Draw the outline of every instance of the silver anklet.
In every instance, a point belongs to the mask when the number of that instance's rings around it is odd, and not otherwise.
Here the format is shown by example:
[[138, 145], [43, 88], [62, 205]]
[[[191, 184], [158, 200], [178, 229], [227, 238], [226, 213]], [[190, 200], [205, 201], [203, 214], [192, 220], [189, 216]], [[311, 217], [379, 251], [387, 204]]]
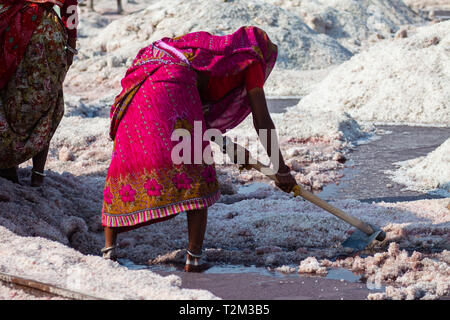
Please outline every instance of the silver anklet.
[[202, 256], [202, 252], [199, 254], [194, 254], [188, 249], [186, 249], [188, 254], [194, 258], [200, 259]]
[[115, 253], [114, 249], [116, 248], [116, 245], [114, 245], [110, 247], [105, 248], [107, 247], [101, 249], [102, 257], [107, 260], [114, 260], [115, 258]]
[[116, 245], [112, 245], [114, 246], [106, 247], [101, 249], [101, 253], [105, 253], [110, 251], [116, 248]]
[[46, 174], [39, 172], [35, 170], [32, 170], [32, 173], [36, 174], [43, 177], [46, 177]]

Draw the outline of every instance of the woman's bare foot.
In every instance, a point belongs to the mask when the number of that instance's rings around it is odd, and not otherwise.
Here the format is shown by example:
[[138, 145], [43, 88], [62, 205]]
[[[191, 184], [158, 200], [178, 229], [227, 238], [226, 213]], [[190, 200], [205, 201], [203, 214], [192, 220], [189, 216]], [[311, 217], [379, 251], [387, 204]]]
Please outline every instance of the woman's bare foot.
[[186, 256], [186, 263], [184, 269], [185, 272], [202, 272], [210, 268], [211, 268], [212, 265], [201, 261], [201, 253], [198, 255], [194, 254], [188, 250], [188, 252]]
[[0, 170], [0, 177], [1, 177], [13, 182], [14, 183], [19, 183], [17, 171], [17, 167], [11, 167], [13, 168], [1, 169]]

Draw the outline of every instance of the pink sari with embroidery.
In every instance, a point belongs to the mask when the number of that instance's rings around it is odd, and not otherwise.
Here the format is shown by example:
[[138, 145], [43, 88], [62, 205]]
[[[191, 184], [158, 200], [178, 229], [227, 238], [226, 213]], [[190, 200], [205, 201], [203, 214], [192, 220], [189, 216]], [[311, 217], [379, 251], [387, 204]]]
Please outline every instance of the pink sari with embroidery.
[[[203, 103], [196, 85], [198, 72], [204, 72], [214, 77], [225, 77], [238, 74], [254, 63], [260, 63], [266, 80], [277, 61], [277, 48], [270, 40], [264, 31], [255, 27], [242, 27], [231, 35], [216, 36], [206, 32], [196, 32], [172, 39], [165, 38], [141, 49], [122, 81], [123, 90], [117, 97], [111, 109], [111, 122], [110, 135], [114, 142], [114, 149], [105, 184], [102, 217], [102, 226], [115, 227], [128, 227], [162, 221], [184, 211], [209, 207], [217, 201], [220, 194], [214, 166], [205, 163], [193, 164], [193, 160], [209, 146], [209, 141], [202, 140], [205, 129], [214, 128], [223, 132], [236, 126], [247, 117], [251, 110], [245, 86], [238, 86], [218, 101], [208, 101]], [[194, 122], [201, 125], [201, 149], [192, 146], [191, 164], [172, 162], [172, 149], [180, 142], [170, 140], [175, 129], [184, 129], [189, 131], [194, 141]]]

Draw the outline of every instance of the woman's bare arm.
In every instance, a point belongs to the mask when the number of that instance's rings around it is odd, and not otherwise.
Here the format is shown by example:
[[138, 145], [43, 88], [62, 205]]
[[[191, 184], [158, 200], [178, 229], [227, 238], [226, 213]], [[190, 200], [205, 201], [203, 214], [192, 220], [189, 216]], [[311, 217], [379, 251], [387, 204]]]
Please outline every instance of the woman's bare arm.
[[[278, 170], [277, 177], [280, 183], [276, 185], [285, 191], [290, 192], [296, 184], [295, 179], [289, 174], [290, 170], [286, 164], [279, 148], [276, 150], [272, 150], [272, 138], [277, 139], [277, 136], [271, 134], [271, 130], [276, 130], [275, 126], [268, 110], [267, 104], [264, 91], [262, 88], [254, 88], [248, 92], [253, 118], [253, 124], [258, 134], [260, 129], [267, 129], [267, 141], [261, 141], [267, 152], [269, 157], [272, 159], [272, 152], [278, 152]], [[279, 146], [278, 141], [274, 141], [274, 145]]]

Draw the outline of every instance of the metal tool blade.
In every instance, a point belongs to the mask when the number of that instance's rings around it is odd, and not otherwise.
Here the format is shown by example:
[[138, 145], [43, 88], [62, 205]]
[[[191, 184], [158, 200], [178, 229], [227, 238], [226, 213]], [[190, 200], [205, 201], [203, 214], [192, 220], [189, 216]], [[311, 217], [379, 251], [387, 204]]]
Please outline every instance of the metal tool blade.
[[358, 229], [355, 230], [351, 236], [342, 243], [342, 246], [345, 247], [356, 249], [358, 251], [365, 249], [382, 231], [383, 230], [373, 227], [375, 226], [370, 225], [374, 231], [371, 235], [368, 235]]

